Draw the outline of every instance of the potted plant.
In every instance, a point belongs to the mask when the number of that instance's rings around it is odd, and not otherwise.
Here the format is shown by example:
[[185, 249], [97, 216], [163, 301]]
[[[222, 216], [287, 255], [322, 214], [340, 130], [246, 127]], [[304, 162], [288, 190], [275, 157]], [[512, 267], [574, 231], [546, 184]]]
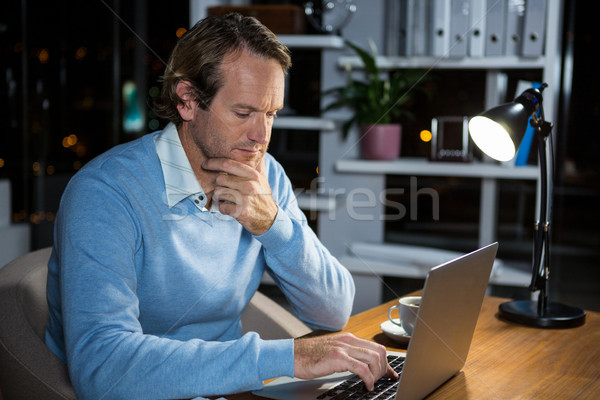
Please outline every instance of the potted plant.
[[407, 69], [397, 70], [383, 74], [376, 65], [376, 51], [374, 46], [371, 54], [347, 40], [346, 45], [353, 49], [364, 63], [365, 80], [355, 80], [351, 68], [347, 65], [348, 81], [346, 85], [327, 90], [322, 94], [334, 96], [335, 100], [323, 109], [326, 111], [349, 106], [354, 112], [353, 116], [345, 122], [341, 128], [345, 139], [352, 125], [357, 124], [360, 130], [361, 157], [368, 159], [395, 159], [400, 155], [401, 132], [401, 123], [410, 121], [414, 117], [410, 107], [417, 92], [423, 92], [423, 85], [426, 75], [422, 70]]

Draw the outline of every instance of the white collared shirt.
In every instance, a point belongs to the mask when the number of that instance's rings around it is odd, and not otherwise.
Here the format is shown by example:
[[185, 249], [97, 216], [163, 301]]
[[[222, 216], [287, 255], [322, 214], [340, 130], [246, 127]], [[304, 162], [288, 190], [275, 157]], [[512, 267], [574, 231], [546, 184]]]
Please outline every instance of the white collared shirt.
[[[183, 148], [178, 134], [177, 129], [173, 123], [169, 123], [164, 130], [154, 137], [156, 149], [162, 168], [165, 183], [167, 202], [170, 209], [188, 197], [200, 211], [206, 211], [207, 197], [196, 177]], [[212, 206], [210, 212], [218, 212], [218, 208]]]

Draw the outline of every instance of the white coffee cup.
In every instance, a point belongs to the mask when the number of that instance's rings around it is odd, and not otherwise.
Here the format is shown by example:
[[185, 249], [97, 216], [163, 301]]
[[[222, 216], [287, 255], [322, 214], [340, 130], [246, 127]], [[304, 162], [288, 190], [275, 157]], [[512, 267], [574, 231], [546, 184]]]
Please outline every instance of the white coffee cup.
[[[415, 324], [416, 324], [418, 311], [421, 303], [421, 296], [410, 296], [406, 297], [400, 298], [398, 304], [391, 307], [388, 312], [388, 317], [391, 322], [402, 327], [408, 336], [412, 336]], [[398, 310], [400, 323], [392, 318], [392, 312], [395, 308]]]

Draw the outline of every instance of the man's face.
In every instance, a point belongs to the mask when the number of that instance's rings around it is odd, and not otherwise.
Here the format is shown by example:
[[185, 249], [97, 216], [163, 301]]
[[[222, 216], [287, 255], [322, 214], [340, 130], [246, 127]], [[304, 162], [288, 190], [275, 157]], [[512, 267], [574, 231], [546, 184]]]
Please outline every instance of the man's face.
[[205, 111], [200, 109], [190, 124], [192, 137], [196, 145], [206, 158], [226, 157], [239, 161], [256, 168], [266, 152], [270, 140], [273, 121], [277, 111], [283, 107], [284, 91], [284, 73], [279, 63], [272, 59], [261, 59], [243, 50], [243, 52], [226, 56], [221, 67], [224, 79], [224, 85], [217, 93], [209, 109]]

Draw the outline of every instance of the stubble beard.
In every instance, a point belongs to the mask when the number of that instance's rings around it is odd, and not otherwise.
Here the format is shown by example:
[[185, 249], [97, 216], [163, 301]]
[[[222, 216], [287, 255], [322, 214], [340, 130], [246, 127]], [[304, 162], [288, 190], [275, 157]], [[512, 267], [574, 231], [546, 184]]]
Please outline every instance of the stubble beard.
[[[225, 144], [221, 140], [221, 135], [219, 131], [215, 130], [211, 123], [201, 128], [199, 127], [197, 121], [193, 121], [190, 126], [192, 132], [191, 136], [196, 146], [206, 159], [217, 158], [228, 158], [233, 159], [230, 154], [233, 149], [240, 148], [245, 149], [252, 148], [256, 148], [257, 144], [251, 141], [234, 143], [231, 148], [227, 148]], [[243, 159], [234, 159], [256, 169], [268, 149], [268, 145], [260, 145], [260, 154], [257, 156], [248, 156]], [[200, 140], [202, 136], [206, 140]]]

